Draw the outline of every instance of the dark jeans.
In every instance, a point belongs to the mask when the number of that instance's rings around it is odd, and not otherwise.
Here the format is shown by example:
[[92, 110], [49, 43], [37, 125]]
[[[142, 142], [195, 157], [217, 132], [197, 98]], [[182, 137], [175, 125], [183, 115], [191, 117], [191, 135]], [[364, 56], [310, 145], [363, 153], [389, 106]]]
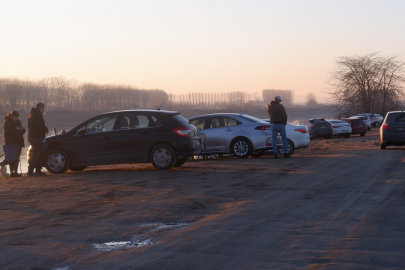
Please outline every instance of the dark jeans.
[[43, 139], [35, 138], [28, 138], [28, 140], [31, 146], [31, 150], [30, 155], [28, 158], [28, 173], [32, 173], [35, 168], [36, 172], [40, 172], [42, 167], [43, 149]]
[[277, 146], [277, 139], [278, 133], [279, 133], [282, 139], [283, 145], [283, 152], [286, 153], [287, 153], [287, 140], [285, 126], [284, 124], [272, 124], [271, 127], [272, 134], [273, 150], [275, 155], [279, 154], [278, 153]]
[[18, 161], [12, 162], [9, 164], [10, 172], [11, 173], [17, 173], [19, 161], [20, 154], [21, 156], [22, 147], [19, 146], [17, 149], [17, 153]]

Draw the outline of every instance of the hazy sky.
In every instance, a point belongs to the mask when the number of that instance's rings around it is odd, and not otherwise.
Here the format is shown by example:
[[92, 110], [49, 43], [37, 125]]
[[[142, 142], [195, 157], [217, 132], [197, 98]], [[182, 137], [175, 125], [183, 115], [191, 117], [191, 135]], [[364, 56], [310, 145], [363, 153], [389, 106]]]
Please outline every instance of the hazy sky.
[[254, 93], [266, 89], [294, 89], [297, 101], [303, 101], [309, 92], [315, 93], [320, 101], [326, 98], [327, 80], [337, 58], [343, 56], [363, 55], [367, 53], [378, 52], [384, 56], [398, 55], [400, 61], [405, 61], [405, 0], [341, 0], [337, 1], [315, 0], [154, 0], [76, 1], [68, 0], [36, 1], [0, 0], [0, 77], [15, 77], [35, 80], [55, 76], [62, 76], [83, 82], [127, 84], [144, 89], [162, 89], [169, 93], [244, 91]]

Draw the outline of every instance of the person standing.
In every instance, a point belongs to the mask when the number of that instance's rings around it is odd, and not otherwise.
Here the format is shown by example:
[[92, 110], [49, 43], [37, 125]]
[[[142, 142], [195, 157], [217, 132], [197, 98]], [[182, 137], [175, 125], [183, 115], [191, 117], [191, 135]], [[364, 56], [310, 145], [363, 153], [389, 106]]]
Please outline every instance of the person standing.
[[25, 131], [24, 127], [19, 119], [19, 111], [12, 111], [7, 114], [4, 119], [3, 133], [4, 137], [4, 145], [17, 145], [17, 156], [18, 160], [9, 163], [10, 173], [10, 177], [19, 177], [22, 175], [17, 173], [18, 169], [19, 159], [23, 147], [25, 147], [24, 138]]
[[[42, 103], [38, 103], [35, 108], [32, 108], [28, 117], [28, 140], [31, 146], [31, 154], [28, 160], [28, 176], [34, 176], [45, 175], [45, 173], [41, 172], [42, 167], [43, 145], [43, 140], [48, 132], [48, 128], [45, 126], [45, 122], [43, 116], [45, 109], [45, 105]], [[35, 173], [33, 172], [35, 168]]]
[[279, 103], [282, 101], [280, 96], [276, 96], [274, 101], [271, 101], [267, 108], [268, 114], [270, 118], [272, 137], [273, 148], [274, 154], [274, 158], [278, 159], [277, 140], [278, 132], [282, 138], [284, 158], [288, 158], [291, 156], [287, 152], [287, 142], [286, 131], [285, 127], [287, 123], [287, 114], [283, 105]]

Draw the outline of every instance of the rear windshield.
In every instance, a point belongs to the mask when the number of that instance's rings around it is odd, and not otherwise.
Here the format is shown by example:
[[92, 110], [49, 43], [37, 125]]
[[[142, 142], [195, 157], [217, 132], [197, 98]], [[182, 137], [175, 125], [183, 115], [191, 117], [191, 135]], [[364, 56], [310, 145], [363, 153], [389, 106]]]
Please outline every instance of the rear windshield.
[[254, 122], [264, 122], [263, 120], [247, 115], [241, 115], [239, 116], [249, 121]]
[[405, 122], [405, 113], [390, 113], [392, 114], [388, 114], [387, 119], [386, 121], [389, 122]]
[[190, 124], [189, 123], [189, 121], [187, 119], [180, 115], [175, 115], [171, 116], [172, 120], [174, 118], [176, 120], [180, 123], [186, 125]]

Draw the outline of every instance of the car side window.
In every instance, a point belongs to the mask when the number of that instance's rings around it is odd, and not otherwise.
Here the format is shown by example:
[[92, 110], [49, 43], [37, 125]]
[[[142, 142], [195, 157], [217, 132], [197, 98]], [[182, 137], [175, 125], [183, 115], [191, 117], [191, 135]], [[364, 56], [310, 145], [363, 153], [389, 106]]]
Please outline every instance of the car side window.
[[236, 120], [232, 118], [226, 118], [225, 125], [227, 127], [235, 126], [239, 124], [240, 123]]
[[97, 133], [109, 131], [112, 131], [114, 127], [117, 117], [117, 115], [112, 115], [110, 116], [103, 116], [92, 121], [87, 124], [85, 129], [87, 134], [93, 133]]
[[212, 117], [210, 121], [209, 128], [216, 128], [225, 127], [225, 119], [227, 118], [221, 117]]
[[205, 124], [206, 120], [206, 118], [196, 118], [198, 119], [191, 120], [190, 123], [194, 125], [194, 127], [195, 125], [197, 129], [204, 129]]
[[161, 125], [161, 123], [156, 117], [152, 115], [151, 117], [153, 122], [154, 122], [155, 126], [157, 126]]
[[155, 126], [155, 122], [151, 121], [147, 115], [144, 115], [136, 113], [124, 113], [121, 119], [121, 122], [119, 128], [122, 129], [131, 129], [142, 128], [151, 127]]

